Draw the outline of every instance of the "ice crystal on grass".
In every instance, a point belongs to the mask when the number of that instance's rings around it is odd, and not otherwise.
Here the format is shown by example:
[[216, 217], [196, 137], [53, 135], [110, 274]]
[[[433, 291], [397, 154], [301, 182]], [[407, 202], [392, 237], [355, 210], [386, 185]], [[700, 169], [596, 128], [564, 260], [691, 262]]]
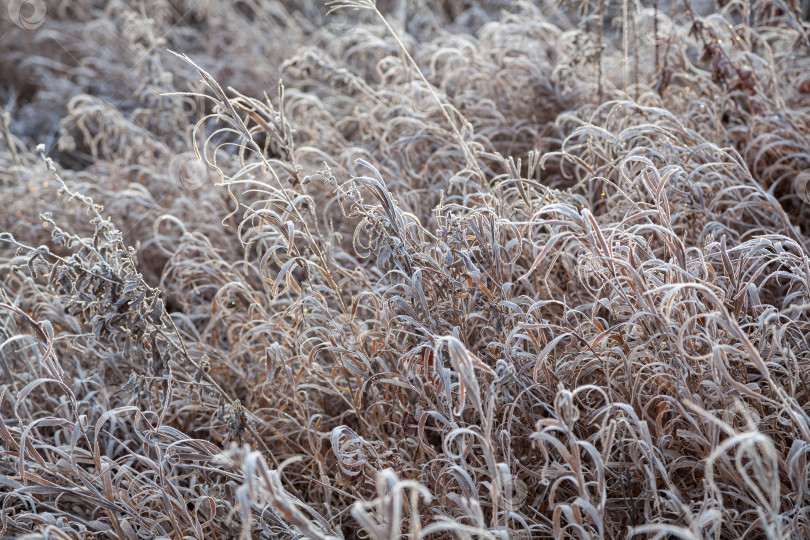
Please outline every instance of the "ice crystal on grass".
[[231, 538], [662, 538], [810, 537], [807, 467], [810, 448], [810, 209], [805, 192], [810, 161], [810, 28], [796, 2], [657, 1], [649, 5], [595, 1], [544, 3], [488, 1], [166, 2], [99, 4], [82, 1], [49, 5], [34, 23], [1, 17], [0, 170], [0, 536], [71, 536]]

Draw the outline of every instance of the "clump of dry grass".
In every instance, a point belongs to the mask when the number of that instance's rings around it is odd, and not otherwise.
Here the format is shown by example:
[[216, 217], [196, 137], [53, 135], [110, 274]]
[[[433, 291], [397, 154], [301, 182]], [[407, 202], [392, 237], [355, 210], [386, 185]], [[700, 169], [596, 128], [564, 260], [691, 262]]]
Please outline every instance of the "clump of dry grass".
[[810, 168], [810, 30], [796, 3], [656, 2], [652, 8], [608, 2], [566, 2], [541, 8], [526, 2], [314, 2], [174, 3], [152, 0], [138, 4], [77, 2], [49, 9], [41, 27], [26, 31], [2, 19], [9, 45], [0, 55], [0, 133], [0, 231], [0, 536], [54, 537], [503, 538], [577, 537], [781, 538], [810, 536], [808, 458], [810, 451], [810, 270], [808, 195], [796, 180]]

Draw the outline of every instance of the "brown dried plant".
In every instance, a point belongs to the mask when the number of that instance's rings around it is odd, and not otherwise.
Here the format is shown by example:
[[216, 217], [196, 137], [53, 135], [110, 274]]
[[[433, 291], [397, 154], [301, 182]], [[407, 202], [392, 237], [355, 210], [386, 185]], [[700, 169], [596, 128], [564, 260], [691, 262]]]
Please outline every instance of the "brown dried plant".
[[28, 538], [619, 538], [810, 538], [810, 29], [798, 2], [659, 0], [651, 4], [589, 0], [548, 3], [491, 1], [306, 0], [92, 2], [49, 3], [39, 27], [27, 12], [0, 22], [0, 289], [0, 536]]

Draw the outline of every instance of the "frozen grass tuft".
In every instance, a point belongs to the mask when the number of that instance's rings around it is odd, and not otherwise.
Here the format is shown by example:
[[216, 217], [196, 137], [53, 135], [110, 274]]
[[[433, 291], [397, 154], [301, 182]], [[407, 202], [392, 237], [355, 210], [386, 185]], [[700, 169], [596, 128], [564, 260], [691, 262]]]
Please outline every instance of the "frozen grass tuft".
[[37, 29], [0, 16], [0, 142], [0, 537], [345, 538], [810, 538], [810, 32], [800, 2], [659, 1], [646, 5], [569, 1], [539, 7], [529, 2], [284, 1], [96, 3], [51, 4]]

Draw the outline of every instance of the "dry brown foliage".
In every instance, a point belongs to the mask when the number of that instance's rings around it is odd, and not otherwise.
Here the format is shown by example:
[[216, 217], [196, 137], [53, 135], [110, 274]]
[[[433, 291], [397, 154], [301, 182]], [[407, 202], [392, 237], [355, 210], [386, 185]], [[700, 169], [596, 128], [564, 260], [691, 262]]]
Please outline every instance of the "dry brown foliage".
[[0, 14], [0, 404], [0, 536], [35, 538], [620, 538], [810, 538], [810, 29], [799, 1], [565, 1], [557, 3], [495, 0], [184, 1], [30, 2], [47, 10]]

